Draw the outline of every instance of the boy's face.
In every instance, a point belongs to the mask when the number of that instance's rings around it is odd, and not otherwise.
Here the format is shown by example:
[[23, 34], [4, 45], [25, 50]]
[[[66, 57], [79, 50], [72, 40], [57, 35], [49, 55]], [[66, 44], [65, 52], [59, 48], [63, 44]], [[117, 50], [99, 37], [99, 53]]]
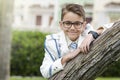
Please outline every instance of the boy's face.
[[72, 12], [69, 12], [65, 14], [62, 21], [60, 22], [60, 26], [63, 31], [64, 31], [65, 35], [67, 35], [68, 36], [70, 40], [74, 41], [80, 37], [78, 36], [82, 33], [85, 28], [86, 23], [84, 22], [82, 21], [84, 21], [82, 17]]

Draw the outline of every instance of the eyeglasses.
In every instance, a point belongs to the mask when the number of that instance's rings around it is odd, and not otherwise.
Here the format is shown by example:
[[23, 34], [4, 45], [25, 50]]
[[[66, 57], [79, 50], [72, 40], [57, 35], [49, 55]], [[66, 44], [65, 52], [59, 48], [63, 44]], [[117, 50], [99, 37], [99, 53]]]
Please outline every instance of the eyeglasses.
[[64, 28], [71, 28], [73, 24], [73, 26], [77, 29], [80, 29], [82, 26], [83, 22], [78, 21], [74, 22], [68, 21], [61, 21], [63, 25]]

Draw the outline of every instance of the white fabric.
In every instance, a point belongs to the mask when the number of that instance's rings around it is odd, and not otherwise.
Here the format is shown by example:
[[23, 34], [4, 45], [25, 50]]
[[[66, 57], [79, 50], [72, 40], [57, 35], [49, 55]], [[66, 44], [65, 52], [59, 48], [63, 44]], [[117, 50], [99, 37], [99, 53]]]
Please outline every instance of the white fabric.
[[[45, 48], [45, 55], [42, 65], [40, 66], [40, 70], [42, 74], [45, 78], [49, 78], [50, 77], [54, 74], [64, 69], [65, 63], [63, 66], [61, 63], [62, 56], [66, 55], [66, 53], [67, 55], [69, 51], [67, 42], [65, 36], [64, 32], [62, 30], [62, 32], [55, 34], [54, 33], [51, 38], [51, 35], [46, 36], [45, 47], [48, 49], [46, 50]], [[78, 45], [79, 47], [81, 43], [90, 30], [93, 30], [92, 26], [89, 24], [86, 26], [86, 28], [82, 35], [81, 34], [78, 40]], [[58, 53], [57, 49], [59, 49], [60, 53], [60, 58], [58, 57]], [[57, 43], [57, 47], [56, 49], [55, 39]], [[51, 58], [50, 54], [52, 55], [53, 59]]]
[[113, 26], [114, 23], [108, 23], [110, 24], [105, 24], [101, 26], [104, 28], [103, 32], [109, 28]]

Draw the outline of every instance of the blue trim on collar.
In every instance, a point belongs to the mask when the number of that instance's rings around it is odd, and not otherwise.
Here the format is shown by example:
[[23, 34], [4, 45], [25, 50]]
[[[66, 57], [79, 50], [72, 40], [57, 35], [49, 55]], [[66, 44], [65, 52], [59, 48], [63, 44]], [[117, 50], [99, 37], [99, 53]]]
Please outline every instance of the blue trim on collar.
[[61, 58], [61, 54], [58, 47], [59, 47], [56, 40], [53, 36], [52, 34], [51, 36], [55, 43], [58, 55], [58, 58]]
[[45, 39], [44, 47], [45, 49], [49, 54], [52, 60], [55, 61], [55, 60], [50, 52], [46, 46], [46, 41]]

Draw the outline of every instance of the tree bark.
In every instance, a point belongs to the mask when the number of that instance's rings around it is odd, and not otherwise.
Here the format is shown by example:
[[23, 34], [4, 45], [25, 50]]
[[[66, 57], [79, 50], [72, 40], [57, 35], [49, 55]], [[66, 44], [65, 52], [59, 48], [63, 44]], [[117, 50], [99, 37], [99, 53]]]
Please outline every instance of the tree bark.
[[11, 26], [12, 22], [12, 11], [13, 3], [12, 5], [13, 1], [14, 0], [0, 0], [0, 80], [9, 80], [10, 78], [9, 79], [10, 75], [9, 77], [10, 73], [10, 51], [11, 43], [10, 45], [11, 41], [11, 28], [12, 24]]
[[100, 36], [95, 40], [91, 46], [90, 52], [87, 54], [82, 54], [82, 53], [80, 54], [75, 58], [69, 62], [68, 63], [65, 67], [63, 71], [61, 71], [50, 78], [49, 80], [59, 80], [57, 79], [62, 80], [93, 80], [106, 70], [108, 66], [112, 63], [116, 61], [120, 58], [120, 21], [116, 22], [115, 22], [113, 26], [107, 30]]

